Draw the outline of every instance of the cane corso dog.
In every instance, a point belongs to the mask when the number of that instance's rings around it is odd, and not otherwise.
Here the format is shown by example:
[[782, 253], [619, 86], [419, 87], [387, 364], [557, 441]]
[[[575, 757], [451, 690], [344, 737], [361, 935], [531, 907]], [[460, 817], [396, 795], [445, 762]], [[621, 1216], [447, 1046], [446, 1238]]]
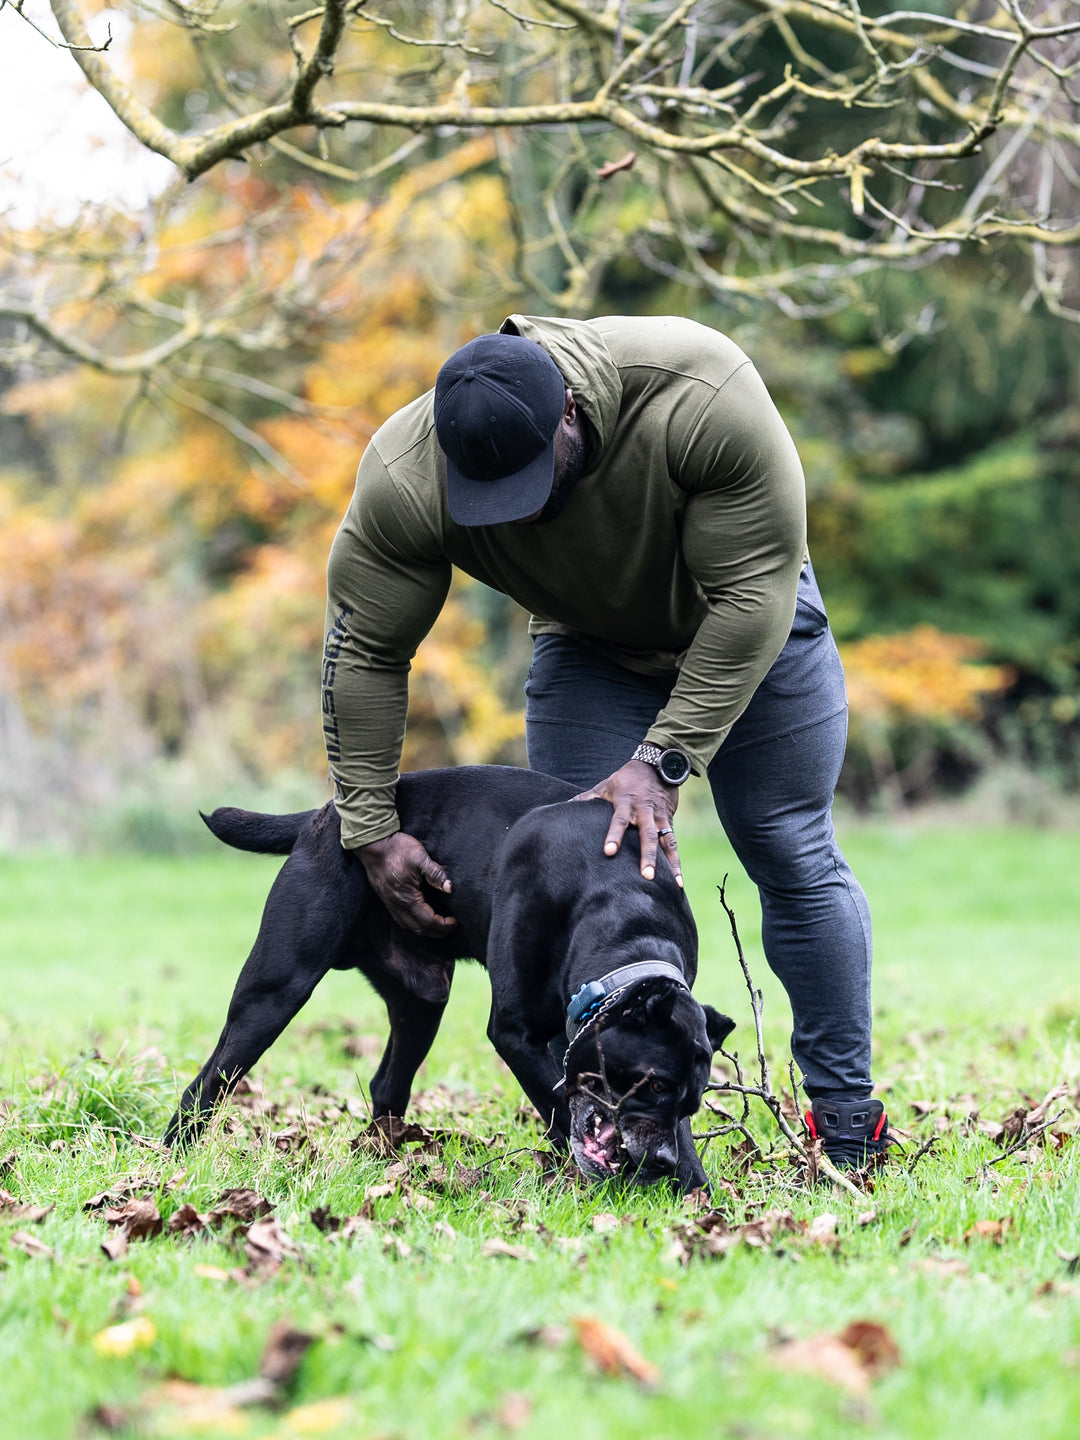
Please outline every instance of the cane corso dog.
[[569, 1146], [580, 1171], [594, 1179], [620, 1175], [644, 1184], [669, 1176], [687, 1190], [706, 1182], [688, 1121], [700, 1104], [712, 1057], [734, 1023], [691, 995], [697, 964], [697, 933], [687, 900], [663, 859], [652, 882], [640, 876], [637, 831], [631, 830], [615, 858], [602, 854], [611, 808], [603, 799], [568, 803], [576, 789], [557, 779], [510, 767], [478, 766], [403, 774], [396, 793], [401, 823], [452, 876], [453, 894], [427, 893], [433, 907], [459, 921], [443, 938], [418, 937], [396, 925], [371, 888], [359, 860], [342, 849], [335, 807], [275, 817], [223, 807], [204, 819], [217, 838], [242, 850], [289, 855], [268, 896], [256, 942], [240, 974], [217, 1047], [185, 1093], [165, 1135], [168, 1143], [194, 1139], [212, 1109], [274, 1042], [329, 970], [357, 968], [387, 1005], [391, 1033], [370, 1089], [374, 1116], [403, 1116], [417, 1069], [430, 1049], [448, 998], [455, 960], [472, 958], [487, 966], [493, 991], [488, 1035], [542, 1118], [555, 1145]]

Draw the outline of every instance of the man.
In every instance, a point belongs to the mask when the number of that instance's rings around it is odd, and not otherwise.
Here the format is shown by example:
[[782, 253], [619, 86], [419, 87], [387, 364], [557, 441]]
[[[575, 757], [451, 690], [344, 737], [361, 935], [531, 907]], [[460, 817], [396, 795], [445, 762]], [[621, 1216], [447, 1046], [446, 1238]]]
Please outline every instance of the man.
[[653, 879], [659, 849], [682, 883], [673, 823], [680, 785], [690, 773], [707, 774], [721, 823], [761, 896], [765, 953], [793, 1003], [792, 1049], [812, 1102], [808, 1120], [836, 1164], [859, 1165], [885, 1148], [882, 1104], [870, 1099], [870, 919], [866, 900], [834, 840], [830, 809], [846, 741], [846, 697], [842, 671], [806, 552], [804, 480], [793, 442], [749, 358], [728, 338], [686, 319], [613, 317], [584, 321], [512, 316], [498, 334], [478, 337], [449, 358], [430, 391], [380, 427], [360, 460], [355, 495], [331, 550], [322, 709], [343, 837], [399, 924], [435, 936], [454, 921], [437, 916], [422, 894], [424, 885], [450, 892], [452, 877], [398, 826], [393, 797], [405, 725], [409, 661], [444, 604], [454, 564], [532, 611], [533, 660], [526, 688], [528, 763], [610, 801], [613, 811], [604, 853], [615, 854], [629, 826], [639, 831], [642, 876]]

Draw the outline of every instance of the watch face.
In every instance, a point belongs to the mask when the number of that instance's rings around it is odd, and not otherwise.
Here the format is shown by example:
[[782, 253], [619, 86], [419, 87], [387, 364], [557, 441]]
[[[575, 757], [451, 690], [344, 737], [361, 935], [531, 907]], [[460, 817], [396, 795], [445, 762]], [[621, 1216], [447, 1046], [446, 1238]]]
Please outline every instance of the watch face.
[[670, 748], [661, 755], [658, 766], [661, 777], [669, 784], [680, 784], [689, 776], [691, 769], [689, 758], [681, 751]]

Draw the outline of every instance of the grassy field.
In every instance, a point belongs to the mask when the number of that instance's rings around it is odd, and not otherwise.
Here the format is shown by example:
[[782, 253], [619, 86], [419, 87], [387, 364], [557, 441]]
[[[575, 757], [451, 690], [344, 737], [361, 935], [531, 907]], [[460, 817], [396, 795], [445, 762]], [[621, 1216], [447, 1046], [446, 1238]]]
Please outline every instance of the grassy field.
[[[196, 1150], [172, 1157], [155, 1145], [177, 1093], [207, 1056], [277, 863], [228, 853], [180, 859], [0, 859], [0, 1389], [7, 1432], [39, 1440], [100, 1434], [407, 1437], [507, 1435], [797, 1437], [1075, 1437], [1080, 1427], [1080, 1151], [1077, 1147], [1080, 990], [1080, 836], [1068, 832], [854, 829], [844, 843], [876, 910], [877, 1077], [906, 1149], [864, 1198], [804, 1186], [789, 1164], [742, 1169], [720, 1141], [705, 1156], [727, 1240], [712, 1256], [696, 1217], [665, 1192], [586, 1186], [538, 1161], [539, 1133], [483, 1036], [487, 979], [472, 967], [460, 970], [444, 1029], [419, 1079], [418, 1142], [391, 1156], [365, 1146], [363, 1094], [384, 1031], [380, 1007], [357, 976], [332, 976], [257, 1071], [255, 1088]], [[725, 873], [755, 974], [764, 984], [769, 1055], [783, 1073], [789, 1016], [755, 944], [756, 899], [718, 841], [688, 837], [682, 847], [704, 955], [697, 993], [736, 1017], [743, 1058], [753, 1053], [751, 1017], [715, 888]], [[148, 1195], [165, 1228], [111, 1260], [100, 1247], [119, 1232], [104, 1216]], [[248, 1188], [274, 1207], [270, 1218], [221, 1214], [225, 1191]], [[1025, 1138], [1025, 1114], [1057, 1085], [1052, 1133]], [[874, 1322], [872, 1352], [835, 1339], [856, 1321]], [[308, 1337], [273, 1347], [272, 1326]], [[1011, 1116], [1015, 1142], [994, 1128]]]

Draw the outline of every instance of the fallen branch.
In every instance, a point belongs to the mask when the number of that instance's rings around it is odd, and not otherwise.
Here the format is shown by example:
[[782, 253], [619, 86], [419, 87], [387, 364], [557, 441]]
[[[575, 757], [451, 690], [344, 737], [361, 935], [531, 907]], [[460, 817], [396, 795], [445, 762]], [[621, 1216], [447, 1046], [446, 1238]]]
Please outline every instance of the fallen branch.
[[774, 1091], [764, 1045], [763, 1024], [763, 999], [761, 990], [754, 984], [741, 942], [734, 912], [726, 901], [727, 875], [718, 887], [721, 905], [727, 915], [740, 967], [749, 993], [754, 1022], [760, 1080], [757, 1085], [746, 1085], [737, 1056], [721, 1050], [721, 1054], [734, 1065], [736, 1073], [736, 1082], [713, 1082], [706, 1089], [721, 1093], [733, 1093], [743, 1096], [743, 1120], [734, 1122], [735, 1127], [746, 1133], [744, 1127], [751, 1097], [759, 1100], [766, 1106], [786, 1140], [804, 1162], [811, 1176], [819, 1171], [854, 1197], [863, 1199], [863, 1192], [815, 1148], [808, 1147], [791, 1126], [783, 1112], [781, 1101]]

